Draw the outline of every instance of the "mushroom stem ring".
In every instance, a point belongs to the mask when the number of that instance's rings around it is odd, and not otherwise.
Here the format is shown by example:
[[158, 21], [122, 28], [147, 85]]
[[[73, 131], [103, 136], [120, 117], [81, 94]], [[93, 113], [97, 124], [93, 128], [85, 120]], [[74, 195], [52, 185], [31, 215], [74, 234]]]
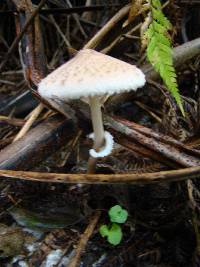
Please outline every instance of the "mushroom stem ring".
[[[107, 156], [110, 154], [113, 148], [114, 143], [113, 136], [107, 131], [104, 132], [104, 137], [105, 143], [102, 149], [99, 151], [98, 152], [94, 149], [90, 149], [89, 154], [94, 158], [99, 158]], [[95, 133], [90, 133], [88, 137], [94, 140], [95, 135], [93, 134]]]
[[90, 97], [90, 105], [92, 122], [94, 133], [90, 134], [89, 137], [90, 138], [94, 140], [93, 150], [92, 148], [89, 152], [91, 157], [95, 158], [104, 157], [109, 155], [111, 152], [113, 148], [113, 136], [108, 132], [104, 131], [103, 121], [102, 118], [101, 105], [100, 101], [99, 96], [92, 96], [94, 97]]

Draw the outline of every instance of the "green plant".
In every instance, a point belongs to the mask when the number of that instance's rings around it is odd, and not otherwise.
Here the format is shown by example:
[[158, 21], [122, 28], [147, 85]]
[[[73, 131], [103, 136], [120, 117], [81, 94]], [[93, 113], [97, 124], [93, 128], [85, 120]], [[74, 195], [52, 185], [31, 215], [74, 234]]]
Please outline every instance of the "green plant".
[[183, 115], [185, 115], [180, 94], [178, 88], [175, 69], [173, 65], [172, 50], [172, 46], [168, 31], [172, 29], [172, 25], [162, 12], [160, 0], [149, 0], [150, 6], [150, 12], [152, 19], [151, 23], [145, 33], [145, 37], [147, 38], [147, 57], [150, 62], [154, 68], [160, 75], [164, 82], [166, 86], [175, 99]]
[[105, 224], [100, 226], [100, 227], [99, 231], [102, 237], [107, 237], [107, 241], [111, 244], [113, 245], [117, 245], [121, 242], [123, 234], [122, 233], [121, 226], [118, 224], [122, 224], [126, 222], [128, 216], [128, 212], [119, 205], [114, 205], [108, 212], [109, 218], [111, 223], [108, 225]]

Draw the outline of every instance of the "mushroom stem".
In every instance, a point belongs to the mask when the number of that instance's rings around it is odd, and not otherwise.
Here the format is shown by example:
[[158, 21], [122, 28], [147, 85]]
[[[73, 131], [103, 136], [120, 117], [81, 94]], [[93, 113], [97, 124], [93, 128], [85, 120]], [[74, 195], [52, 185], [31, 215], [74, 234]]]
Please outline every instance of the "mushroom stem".
[[[101, 108], [101, 104], [98, 96], [93, 96], [95, 97], [90, 97], [90, 105], [92, 122], [94, 134], [94, 142], [93, 149], [95, 149], [97, 151], [103, 146], [104, 142], [104, 130], [102, 116]], [[97, 158], [90, 157], [88, 162], [88, 166], [87, 173], [95, 173], [95, 169], [97, 160]]]
[[98, 96], [95, 96], [90, 98], [90, 102], [91, 114], [92, 122], [94, 133], [94, 143], [93, 148], [98, 151], [103, 145], [104, 143], [104, 130], [102, 116], [101, 108], [101, 104]]

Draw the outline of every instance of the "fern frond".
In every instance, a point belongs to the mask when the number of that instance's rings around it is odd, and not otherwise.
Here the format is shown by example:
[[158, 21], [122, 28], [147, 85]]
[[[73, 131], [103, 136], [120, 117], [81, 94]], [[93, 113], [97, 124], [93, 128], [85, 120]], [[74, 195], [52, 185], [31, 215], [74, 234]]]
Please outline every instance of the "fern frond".
[[166, 28], [168, 30], [172, 28], [172, 26], [170, 22], [164, 15], [161, 10], [161, 9], [152, 8], [152, 16], [154, 19], [155, 20], [160, 24]]
[[175, 69], [173, 65], [172, 50], [172, 46], [170, 38], [168, 32], [172, 27], [171, 23], [169, 21], [162, 12], [160, 0], [152, 0], [150, 1], [152, 21], [145, 33], [145, 37], [147, 38], [148, 42], [147, 48], [146, 50], [148, 59], [153, 66], [155, 70], [159, 73], [165, 84], [172, 95], [175, 99], [183, 115], [185, 116], [184, 109], [183, 110], [182, 100], [178, 88]]

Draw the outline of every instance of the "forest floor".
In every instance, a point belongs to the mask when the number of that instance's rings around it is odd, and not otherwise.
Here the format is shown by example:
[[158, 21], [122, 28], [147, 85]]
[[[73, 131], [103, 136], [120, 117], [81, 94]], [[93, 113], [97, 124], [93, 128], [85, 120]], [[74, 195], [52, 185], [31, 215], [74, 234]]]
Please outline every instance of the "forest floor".
[[[177, 76], [177, 82], [185, 114], [185, 118], [159, 75], [152, 67], [146, 57], [146, 42], [143, 30], [147, 28], [150, 10], [144, 1], [93, 0], [89, 1], [57, 0], [2, 0], [0, 4], [0, 195], [0, 267], [56, 267], [73, 266], [90, 267], [123, 266], [142, 267], [200, 267], [200, 231], [199, 227], [200, 193], [199, 183], [200, 171], [200, 96], [200, 1], [187, 0], [161, 1], [163, 12], [172, 24], [169, 34], [173, 44], [173, 58]], [[105, 128], [114, 136], [114, 148], [111, 154], [97, 161], [95, 173], [87, 173], [89, 153], [93, 141], [87, 135], [93, 131], [88, 104], [81, 100], [61, 102], [56, 99], [46, 101], [37, 91], [38, 84], [49, 73], [75, 56], [78, 50], [83, 48], [92, 49], [135, 65], [143, 71], [147, 80], [146, 85], [134, 92], [128, 92], [105, 97], [102, 108]], [[122, 232], [122, 240], [115, 246], [105, 238], [101, 236], [99, 230], [102, 225], [113, 226], [108, 213], [117, 204], [129, 213], [126, 221], [116, 225]]]

